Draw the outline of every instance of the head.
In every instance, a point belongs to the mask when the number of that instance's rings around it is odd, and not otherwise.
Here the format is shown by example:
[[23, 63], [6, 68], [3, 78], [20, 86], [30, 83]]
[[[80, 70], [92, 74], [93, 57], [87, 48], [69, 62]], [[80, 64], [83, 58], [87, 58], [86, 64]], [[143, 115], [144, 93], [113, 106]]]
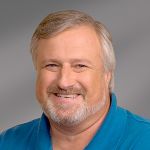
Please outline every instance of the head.
[[91, 115], [101, 110], [105, 107], [106, 99], [106, 95], [112, 92], [113, 85], [113, 81], [115, 65], [115, 58], [110, 34], [102, 24], [86, 14], [82, 12], [73, 10], [67, 10], [49, 14], [39, 25], [35, 31], [32, 38], [31, 43], [31, 52], [34, 64], [37, 71], [37, 81], [36, 88], [37, 98], [42, 106], [47, 116], [56, 122], [68, 125], [74, 125], [79, 123], [84, 120]]

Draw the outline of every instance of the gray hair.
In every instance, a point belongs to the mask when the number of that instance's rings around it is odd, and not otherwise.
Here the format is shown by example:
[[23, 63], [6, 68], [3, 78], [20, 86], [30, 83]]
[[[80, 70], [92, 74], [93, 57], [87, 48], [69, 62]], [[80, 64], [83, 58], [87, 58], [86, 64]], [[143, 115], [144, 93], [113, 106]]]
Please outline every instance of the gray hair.
[[104, 67], [106, 71], [110, 72], [112, 76], [111, 79], [109, 86], [110, 92], [112, 92], [114, 85], [114, 75], [115, 65], [116, 63], [114, 51], [112, 43], [112, 39], [110, 34], [104, 25], [100, 22], [95, 20], [90, 16], [84, 13], [84, 12], [73, 10], [63, 10], [65, 11], [60, 11], [52, 13], [51, 13], [46, 17], [41, 22], [36, 29], [32, 37], [30, 47], [31, 52], [34, 65], [35, 63], [36, 65], [36, 56], [38, 44], [38, 41], [41, 39], [47, 39], [53, 37], [62, 32], [70, 29], [76, 26], [79, 26], [84, 25], [92, 27], [95, 31], [98, 37], [102, 47], [103, 58]]

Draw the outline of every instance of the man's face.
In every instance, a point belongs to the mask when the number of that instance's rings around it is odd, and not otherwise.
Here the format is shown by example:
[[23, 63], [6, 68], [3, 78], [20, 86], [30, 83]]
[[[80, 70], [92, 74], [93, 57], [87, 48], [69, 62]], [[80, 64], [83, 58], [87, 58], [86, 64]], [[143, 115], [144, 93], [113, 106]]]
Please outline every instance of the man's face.
[[90, 116], [97, 112], [102, 113], [106, 105], [107, 101], [105, 96], [108, 91], [109, 75], [105, 72], [102, 60], [102, 52], [100, 43], [98, 38], [95, 32], [91, 27], [85, 26], [79, 26], [81, 27], [76, 27], [61, 33], [52, 38], [46, 39], [41, 39], [38, 43], [36, 66], [37, 68], [37, 73], [36, 92], [38, 100], [42, 106], [44, 111], [50, 119], [56, 123], [58, 123], [69, 126], [78, 124], [82, 122]]

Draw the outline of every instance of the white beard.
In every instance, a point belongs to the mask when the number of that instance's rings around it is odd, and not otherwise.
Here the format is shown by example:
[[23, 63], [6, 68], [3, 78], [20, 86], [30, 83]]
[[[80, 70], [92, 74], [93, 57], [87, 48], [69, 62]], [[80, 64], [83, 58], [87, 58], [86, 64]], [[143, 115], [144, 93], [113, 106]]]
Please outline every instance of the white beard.
[[[88, 106], [88, 105], [85, 101], [81, 104], [72, 112], [71, 111], [73, 110], [68, 111], [67, 109], [67, 105], [62, 105], [57, 108], [50, 99], [48, 99], [45, 101], [47, 102], [42, 105], [42, 108], [47, 117], [51, 119], [54, 122], [60, 125], [66, 126], [69, 127], [74, 126], [79, 124], [90, 116], [101, 110], [105, 105], [106, 103], [106, 98], [104, 95], [104, 98], [96, 104], [92, 106]], [[61, 114], [57, 113], [60, 111], [64, 111], [66, 115]]]

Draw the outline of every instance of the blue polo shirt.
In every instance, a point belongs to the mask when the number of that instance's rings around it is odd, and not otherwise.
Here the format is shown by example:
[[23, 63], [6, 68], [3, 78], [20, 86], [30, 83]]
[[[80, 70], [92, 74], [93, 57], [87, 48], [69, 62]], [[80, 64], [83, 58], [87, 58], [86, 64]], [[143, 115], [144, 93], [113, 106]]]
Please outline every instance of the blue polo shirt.
[[[114, 94], [112, 94], [111, 97], [111, 105], [108, 113], [103, 123], [99, 129], [98, 130], [96, 134], [90, 142], [85, 148], [85, 150], [150, 150], [150, 121], [149, 121], [138, 116], [122, 108], [118, 107], [116, 102], [116, 98]], [[50, 126], [47, 117], [43, 114], [40, 119], [37, 119], [17, 126], [12, 128], [5, 131], [0, 134], [0, 150], [52, 150], [51, 136], [49, 130], [50, 132]]]

